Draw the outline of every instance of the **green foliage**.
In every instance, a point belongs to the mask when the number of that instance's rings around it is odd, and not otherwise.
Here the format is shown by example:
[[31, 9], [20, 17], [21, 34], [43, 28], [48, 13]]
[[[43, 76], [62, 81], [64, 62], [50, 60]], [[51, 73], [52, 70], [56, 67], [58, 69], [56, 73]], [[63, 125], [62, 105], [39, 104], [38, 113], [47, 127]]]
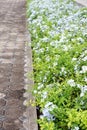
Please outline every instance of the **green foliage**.
[[36, 103], [35, 104], [41, 108], [40, 110], [42, 114], [38, 122], [39, 122], [41, 129], [42, 130], [86, 130], [87, 128], [87, 72], [87, 8], [80, 8], [73, 1], [69, 0], [63, 1], [65, 0], [33, 0], [27, 2], [27, 15], [29, 23], [29, 30], [31, 34], [32, 44], [33, 59], [34, 77], [34, 86], [33, 93], [36, 99]]

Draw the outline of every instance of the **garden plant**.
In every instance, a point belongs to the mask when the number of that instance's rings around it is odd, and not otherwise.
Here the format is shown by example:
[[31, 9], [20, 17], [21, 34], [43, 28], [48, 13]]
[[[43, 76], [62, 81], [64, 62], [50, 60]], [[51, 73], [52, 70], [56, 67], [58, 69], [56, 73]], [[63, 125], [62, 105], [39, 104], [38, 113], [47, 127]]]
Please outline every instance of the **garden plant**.
[[29, 29], [31, 36], [31, 44], [33, 55], [33, 60], [34, 80], [34, 84], [33, 93], [35, 98], [35, 102], [34, 104], [40, 108], [40, 117], [38, 120], [39, 125], [41, 130], [87, 130], [87, 8], [83, 7], [81, 8], [72, 0], [27, 0], [27, 13]]

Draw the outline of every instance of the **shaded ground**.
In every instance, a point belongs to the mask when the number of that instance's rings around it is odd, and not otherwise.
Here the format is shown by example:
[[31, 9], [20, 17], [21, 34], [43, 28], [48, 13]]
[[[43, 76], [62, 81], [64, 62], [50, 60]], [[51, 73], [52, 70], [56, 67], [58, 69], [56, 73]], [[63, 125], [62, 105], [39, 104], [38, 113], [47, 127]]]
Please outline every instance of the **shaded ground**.
[[23, 116], [22, 116], [25, 109], [23, 105], [22, 105], [24, 100], [23, 96], [24, 90], [24, 57], [25, 31], [26, 26], [25, 13], [25, 0], [0, 0], [0, 130], [18, 130], [23, 127], [22, 126]]

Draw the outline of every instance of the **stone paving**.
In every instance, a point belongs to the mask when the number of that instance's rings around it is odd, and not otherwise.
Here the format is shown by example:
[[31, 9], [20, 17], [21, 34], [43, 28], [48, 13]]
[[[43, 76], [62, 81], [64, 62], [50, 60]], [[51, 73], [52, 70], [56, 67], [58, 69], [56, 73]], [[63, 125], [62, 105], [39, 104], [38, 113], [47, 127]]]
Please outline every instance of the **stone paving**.
[[24, 50], [26, 39], [25, 33], [26, 31], [26, 26], [25, 11], [26, 13], [25, 6], [25, 0], [0, 0], [0, 130], [20, 130], [18, 129], [24, 130], [23, 127], [23, 121], [24, 117], [23, 116], [23, 112], [25, 111], [25, 107], [23, 105], [24, 100], [23, 93], [25, 92], [24, 87]]

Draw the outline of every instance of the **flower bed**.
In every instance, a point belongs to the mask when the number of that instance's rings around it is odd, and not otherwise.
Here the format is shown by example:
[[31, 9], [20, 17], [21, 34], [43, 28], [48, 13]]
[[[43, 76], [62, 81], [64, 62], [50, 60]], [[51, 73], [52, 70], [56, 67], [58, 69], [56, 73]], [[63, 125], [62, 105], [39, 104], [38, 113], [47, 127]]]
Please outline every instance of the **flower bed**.
[[80, 8], [71, 0], [33, 0], [27, 2], [27, 13], [29, 25], [29, 30], [31, 34], [32, 43], [31, 45], [33, 49], [32, 51], [33, 53], [33, 59], [34, 77], [34, 81], [35, 83], [33, 93], [36, 99], [36, 103], [35, 104], [40, 107], [41, 115], [39, 120], [38, 121], [40, 125], [40, 129], [43, 130], [86, 130], [87, 128], [87, 8]]

